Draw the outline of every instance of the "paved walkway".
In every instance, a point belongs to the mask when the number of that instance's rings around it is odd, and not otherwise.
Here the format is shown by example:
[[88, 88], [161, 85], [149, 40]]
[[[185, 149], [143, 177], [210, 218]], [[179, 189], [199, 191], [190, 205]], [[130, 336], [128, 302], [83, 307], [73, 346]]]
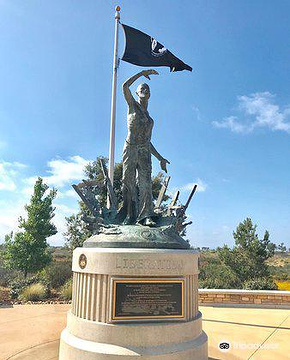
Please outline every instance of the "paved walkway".
[[[239, 359], [262, 360], [283, 360], [289, 359], [290, 319], [290, 310], [272, 309], [215, 307], [199, 307], [203, 314], [203, 327], [209, 338], [209, 355], [211, 360], [235, 360]], [[59, 334], [66, 325], [66, 313], [71, 305], [19, 305], [14, 307], [0, 308], [0, 360], [58, 360]], [[219, 351], [218, 344], [223, 341], [230, 342], [230, 349], [226, 352]]]

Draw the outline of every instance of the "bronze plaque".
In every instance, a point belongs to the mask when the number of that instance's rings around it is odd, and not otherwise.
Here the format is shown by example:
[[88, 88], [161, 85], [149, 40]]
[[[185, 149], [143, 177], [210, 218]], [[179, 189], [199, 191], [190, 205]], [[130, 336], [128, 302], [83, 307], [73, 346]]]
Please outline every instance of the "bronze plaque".
[[84, 269], [86, 267], [87, 263], [87, 256], [86, 258], [85, 254], [81, 254], [79, 257], [79, 265], [81, 269]]
[[155, 320], [164, 319], [168, 320], [169, 318], [176, 319], [180, 319], [184, 318], [184, 279], [178, 279], [174, 280], [170, 279], [141, 279], [123, 280], [113, 279], [113, 309], [112, 320], [136, 320], [140, 319]]

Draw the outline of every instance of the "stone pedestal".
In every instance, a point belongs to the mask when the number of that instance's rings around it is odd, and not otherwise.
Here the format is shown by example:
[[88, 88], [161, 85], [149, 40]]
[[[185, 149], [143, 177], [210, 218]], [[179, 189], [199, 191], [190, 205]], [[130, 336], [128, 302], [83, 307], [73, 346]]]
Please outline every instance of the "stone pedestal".
[[[185, 360], [189, 359], [202, 360], [208, 359], [207, 350], [207, 335], [202, 331], [201, 314], [198, 310], [198, 253], [191, 250], [96, 248], [77, 248], [73, 255], [73, 292], [72, 309], [68, 315], [67, 326], [61, 335], [59, 360], [89, 360], [138, 359], [142, 356], [144, 360]], [[150, 291], [159, 293], [155, 311]], [[142, 311], [133, 305], [139, 302], [145, 304]], [[124, 289], [119, 288], [120, 283]]]

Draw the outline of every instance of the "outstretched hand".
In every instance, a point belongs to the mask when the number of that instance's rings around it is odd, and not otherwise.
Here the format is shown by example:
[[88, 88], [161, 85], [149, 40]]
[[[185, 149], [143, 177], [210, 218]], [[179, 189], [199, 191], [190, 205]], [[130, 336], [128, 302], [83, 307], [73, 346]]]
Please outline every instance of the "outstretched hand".
[[163, 158], [160, 160], [160, 163], [161, 169], [167, 173], [167, 168], [166, 164], [170, 164], [170, 163], [167, 159]]
[[156, 70], [152, 69], [148, 69], [150, 70], [144, 70], [142, 71], [142, 75], [148, 79], [149, 81], [150, 79], [149, 75], [159, 75], [159, 74]]

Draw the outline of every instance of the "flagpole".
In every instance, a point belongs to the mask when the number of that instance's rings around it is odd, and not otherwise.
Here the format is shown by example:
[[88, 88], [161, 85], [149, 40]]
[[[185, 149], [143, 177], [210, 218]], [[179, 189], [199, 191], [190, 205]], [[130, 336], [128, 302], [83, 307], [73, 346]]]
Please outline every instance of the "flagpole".
[[[113, 72], [112, 88], [111, 109], [111, 121], [110, 136], [109, 159], [109, 164], [108, 175], [112, 185], [114, 180], [114, 173], [115, 151], [115, 128], [116, 106], [116, 96], [117, 80], [118, 58], [118, 34], [120, 15], [120, 6], [116, 6], [115, 11], [116, 9], [115, 16], [115, 28], [114, 49]], [[107, 202], [107, 207], [110, 208], [110, 201], [108, 195]]]

